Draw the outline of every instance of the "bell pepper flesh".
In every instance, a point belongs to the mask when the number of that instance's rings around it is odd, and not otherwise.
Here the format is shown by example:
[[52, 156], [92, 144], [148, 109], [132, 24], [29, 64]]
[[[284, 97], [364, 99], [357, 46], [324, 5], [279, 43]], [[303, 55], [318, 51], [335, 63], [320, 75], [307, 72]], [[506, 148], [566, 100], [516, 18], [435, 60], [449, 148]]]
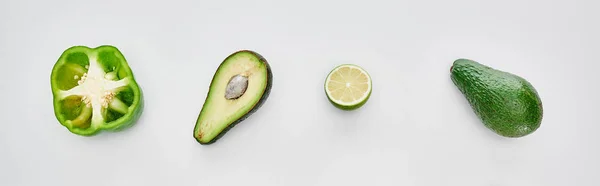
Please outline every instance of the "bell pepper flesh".
[[103, 130], [112, 131], [119, 131], [133, 125], [141, 115], [143, 108], [143, 97], [141, 89], [135, 79], [132, 71], [122, 53], [115, 46], [104, 45], [94, 48], [90, 48], [86, 46], [77, 46], [71, 47], [64, 51], [52, 69], [51, 82], [54, 110], [57, 120], [72, 133], [84, 136], [92, 136]]

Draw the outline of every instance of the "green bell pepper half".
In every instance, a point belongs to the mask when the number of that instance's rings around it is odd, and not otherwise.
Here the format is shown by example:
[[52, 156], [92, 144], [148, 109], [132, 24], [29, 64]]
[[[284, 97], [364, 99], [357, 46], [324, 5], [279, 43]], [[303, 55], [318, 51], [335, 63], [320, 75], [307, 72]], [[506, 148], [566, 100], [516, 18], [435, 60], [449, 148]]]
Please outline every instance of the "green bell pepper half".
[[143, 108], [143, 99], [142, 92], [135, 79], [133, 73], [121, 52], [114, 46], [105, 45], [94, 48], [83, 46], [73, 46], [64, 51], [52, 69], [51, 78], [51, 88], [53, 95], [53, 102], [55, 115], [58, 121], [72, 133], [83, 136], [92, 136], [103, 130], [112, 131], [119, 131], [133, 125], [141, 115]]

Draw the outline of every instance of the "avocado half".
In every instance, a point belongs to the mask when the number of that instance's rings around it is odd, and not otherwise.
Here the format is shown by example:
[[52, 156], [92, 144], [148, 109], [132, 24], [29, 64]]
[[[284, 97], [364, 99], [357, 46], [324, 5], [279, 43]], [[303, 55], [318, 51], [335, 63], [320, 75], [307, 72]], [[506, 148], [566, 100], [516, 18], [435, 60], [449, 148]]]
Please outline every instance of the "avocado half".
[[242, 50], [229, 55], [219, 66], [214, 75], [205, 101], [197, 119], [194, 130], [194, 138], [201, 144], [206, 145], [214, 143], [233, 127], [244, 120], [255, 112], [262, 106], [269, 96], [272, 84], [272, 71], [266, 59], [256, 52], [248, 50]]

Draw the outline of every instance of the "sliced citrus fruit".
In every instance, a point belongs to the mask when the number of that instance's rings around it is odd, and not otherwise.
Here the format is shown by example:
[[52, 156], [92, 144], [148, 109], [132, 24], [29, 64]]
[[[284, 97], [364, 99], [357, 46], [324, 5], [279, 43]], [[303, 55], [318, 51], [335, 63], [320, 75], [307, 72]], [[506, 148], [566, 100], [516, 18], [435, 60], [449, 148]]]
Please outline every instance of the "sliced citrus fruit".
[[343, 64], [334, 68], [328, 75], [325, 82], [325, 92], [330, 102], [337, 107], [346, 110], [353, 110], [358, 108], [365, 104], [369, 98], [372, 90], [372, 83], [370, 75], [363, 69], [357, 65], [349, 64]]

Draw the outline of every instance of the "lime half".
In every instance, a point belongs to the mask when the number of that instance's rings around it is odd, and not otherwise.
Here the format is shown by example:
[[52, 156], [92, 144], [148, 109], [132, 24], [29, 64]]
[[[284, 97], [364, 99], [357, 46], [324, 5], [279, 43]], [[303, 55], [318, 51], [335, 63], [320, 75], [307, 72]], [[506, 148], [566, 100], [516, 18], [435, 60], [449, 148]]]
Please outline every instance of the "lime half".
[[351, 64], [344, 64], [334, 68], [328, 75], [325, 82], [325, 92], [330, 102], [337, 107], [344, 110], [351, 110], [359, 108], [366, 103], [370, 96], [372, 89], [372, 83], [371, 78], [367, 72], [359, 66]]

